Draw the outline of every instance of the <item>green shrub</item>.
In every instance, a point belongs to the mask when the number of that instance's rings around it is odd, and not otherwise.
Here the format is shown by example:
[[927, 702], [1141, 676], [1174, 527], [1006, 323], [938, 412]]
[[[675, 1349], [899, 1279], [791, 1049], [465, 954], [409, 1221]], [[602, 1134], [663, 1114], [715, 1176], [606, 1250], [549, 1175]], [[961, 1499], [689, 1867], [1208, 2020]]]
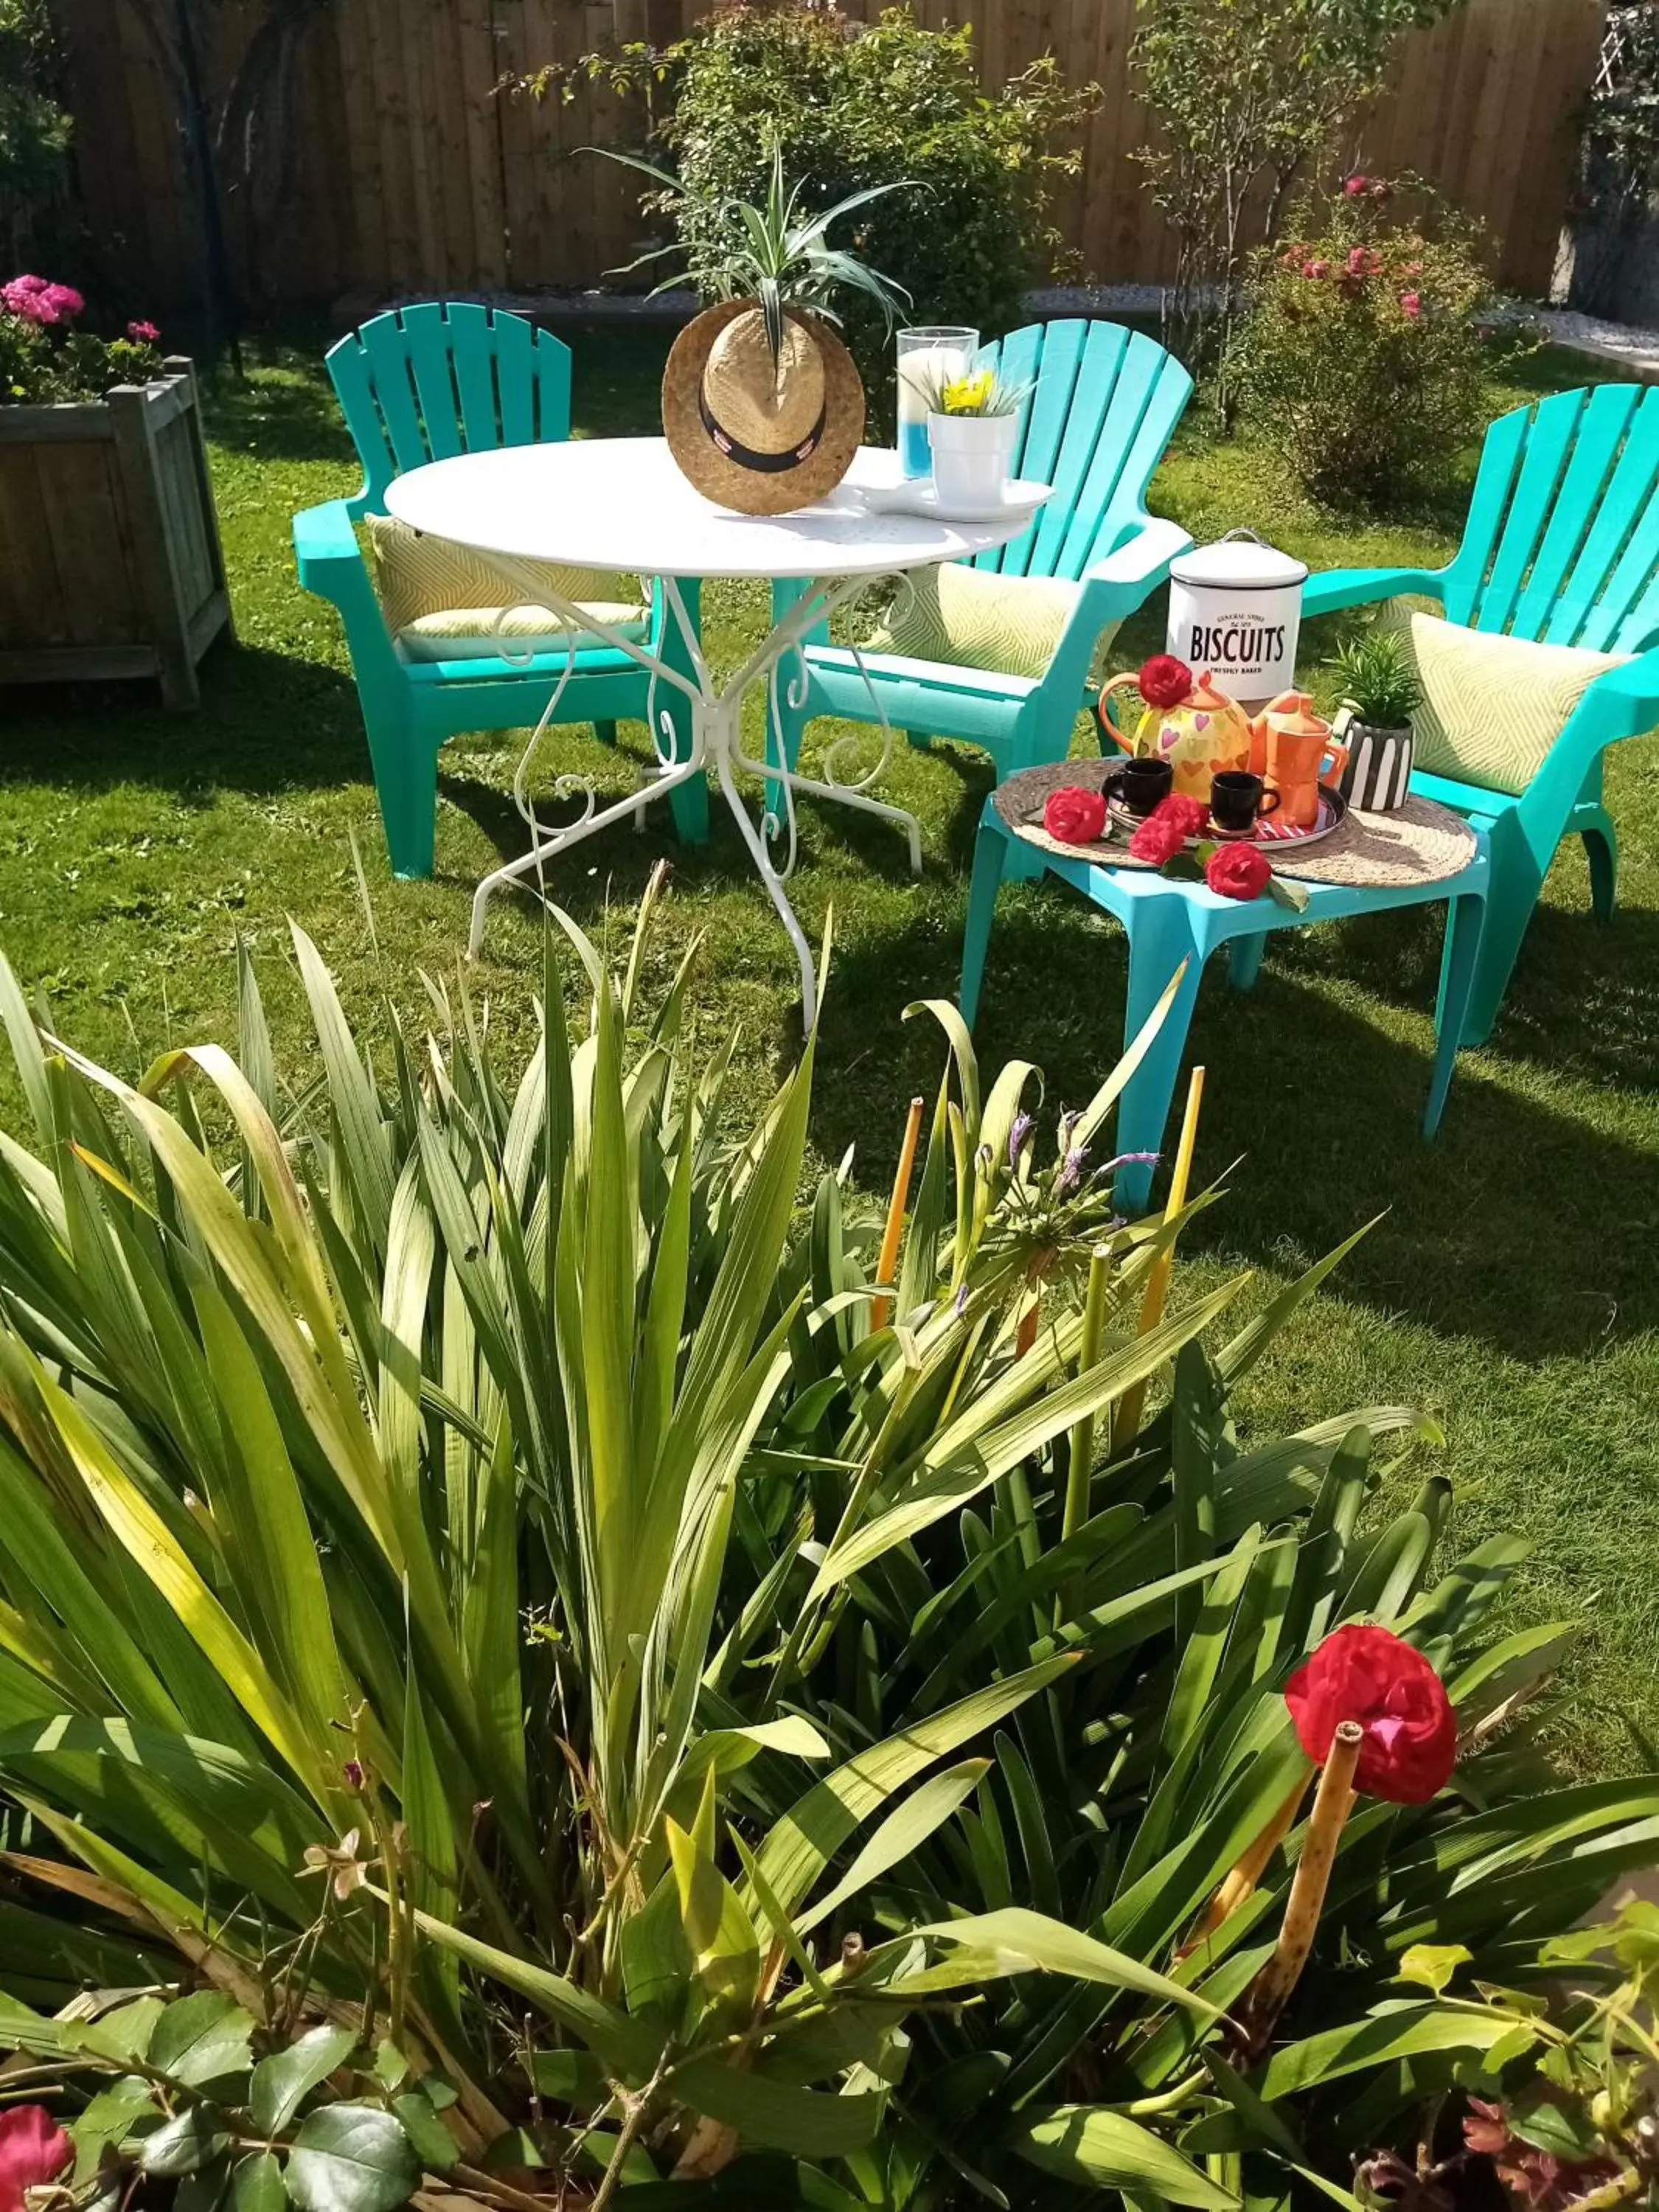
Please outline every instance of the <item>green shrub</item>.
[[[1433, 1576], [1449, 1503], [1437, 1478], [1392, 1520], [1368, 1516], [1376, 1443], [1430, 1429], [1400, 1407], [1326, 1420], [1288, 1438], [1240, 1438], [1230, 1394], [1334, 1264], [1323, 1262], [1211, 1352], [1202, 1342], [1243, 1284], [1157, 1301], [1184, 1218], [1116, 1221], [1103, 1133], [1129, 1066], [1042, 1132], [1024, 1062], [984, 1084], [956, 1010], [935, 1004], [951, 1048], [893, 1279], [874, 1295], [878, 1217], [825, 1173], [799, 1209], [814, 1046], [752, 1121], [732, 1111], [726, 1045], [699, 1059], [683, 1034], [693, 948], [652, 1006], [653, 883], [621, 977], [571, 924], [587, 1017], [571, 1021], [550, 932], [540, 1046], [509, 1084], [463, 990], [421, 1041], [382, 1007], [371, 1059], [309, 940], [295, 936], [318, 1048], [287, 1091], [245, 963], [240, 1050], [171, 1050], [134, 1087], [45, 1032], [0, 962], [0, 1008], [35, 1132], [0, 1146], [0, 1808], [21, 1844], [7, 1867], [63, 1917], [0, 1899], [0, 2042], [33, 2055], [71, 2129], [101, 2205], [147, 2176], [197, 2175], [185, 2202], [211, 2207], [236, 2157], [240, 2212], [392, 2212], [419, 2163], [473, 2202], [525, 2212], [524, 2167], [568, 2202], [805, 2203], [917, 2212], [983, 2197], [1032, 2208], [1084, 2179], [1207, 2212], [1281, 2194], [1309, 2156], [1334, 2175], [1419, 2092], [1473, 2078], [1514, 2020], [1410, 1990], [1425, 1947], [1462, 1945], [1487, 1983], [1514, 1988], [1613, 1874], [1651, 1851], [1653, 1778], [1563, 1790], [1513, 1723], [1567, 1639], [1552, 1626], [1481, 1645], [1482, 1622], [1523, 1549], [1499, 1538]], [[1235, 2062], [1218, 2023], [1260, 1964], [1288, 1875], [1283, 1855], [1207, 1946], [1179, 1958], [1178, 1938], [1308, 1765], [1288, 1732], [1284, 1676], [1337, 1620], [1390, 1620], [1448, 1674], [1467, 1736], [1456, 1782], [1425, 1808], [1365, 1803], [1346, 1829], [1322, 1943], [1265, 2068]], [[1143, 1415], [1143, 1391], [1173, 1365], [1172, 1395]]]
[[[1432, 487], [1453, 459], [1481, 433], [1489, 409], [1484, 320], [1496, 304], [1480, 231], [1413, 183], [1399, 187], [1356, 176], [1333, 192], [1312, 195], [1292, 213], [1285, 241], [1256, 255], [1252, 265], [1252, 304], [1237, 368], [1243, 408], [1303, 487], [1316, 497], [1387, 504]], [[1421, 220], [1407, 220], [1401, 204], [1417, 207]]]
[[[871, 186], [915, 179], [918, 189], [893, 195], [863, 211], [849, 242], [860, 257], [906, 289], [916, 322], [965, 322], [991, 337], [1018, 321], [1024, 294], [1048, 273], [1060, 246], [1046, 212], [1054, 176], [1076, 172], [1077, 156], [1061, 143], [1099, 99], [1099, 87], [1069, 88], [1048, 57], [989, 92], [977, 77], [971, 27], [925, 29], [908, 5], [888, 8], [867, 27], [810, 0], [778, 6], [738, 5], [715, 9], [683, 40], [659, 53], [593, 58], [606, 78], [660, 97], [657, 73], [666, 71], [671, 103], [652, 136], [685, 189], [672, 210], [694, 281], [723, 265], [742, 238], [732, 203], [763, 198], [775, 146], [790, 176], [805, 179], [814, 210]], [[849, 343], [878, 405], [894, 381], [890, 343], [876, 308], [854, 298], [843, 302]]]

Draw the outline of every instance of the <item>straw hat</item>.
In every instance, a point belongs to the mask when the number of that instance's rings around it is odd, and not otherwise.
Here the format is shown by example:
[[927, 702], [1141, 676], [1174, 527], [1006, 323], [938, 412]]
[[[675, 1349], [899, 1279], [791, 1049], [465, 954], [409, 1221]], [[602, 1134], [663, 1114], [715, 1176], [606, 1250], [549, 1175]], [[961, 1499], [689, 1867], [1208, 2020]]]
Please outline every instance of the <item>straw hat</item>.
[[751, 301], [735, 301], [708, 308], [683, 331], [672, 348], [665, 374], [662, 398], [664, 431], [676, 462], [694, 486], [715, 504], [750, 514], [777, 514], [812, 504], [827, 495], [844, 477], [862, 439], [865, 398], [858, 373], [842, 342], [822, 319], [799, 310], [786, 309], [783, 347], [775, 366], [760, 308]]

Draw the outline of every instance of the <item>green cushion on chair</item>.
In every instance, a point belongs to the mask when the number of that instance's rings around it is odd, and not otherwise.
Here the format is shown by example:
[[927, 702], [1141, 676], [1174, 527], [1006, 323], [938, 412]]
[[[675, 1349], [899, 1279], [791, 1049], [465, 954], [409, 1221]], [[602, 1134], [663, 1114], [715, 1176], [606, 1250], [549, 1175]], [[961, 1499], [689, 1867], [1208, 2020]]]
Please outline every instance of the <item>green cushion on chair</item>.
[[[864, 643], [863, 650], [1033, 679], [1045, 676], [1083, 588], [1076, 582], [1055, 578], [1009, 576], [953, 562], [915, 573], [906, 580], [886, 623]], [[1095, 665], [1097, 673], [1118, 625], [1113, 624], [1097, 641]]]
[[[525, 594], [510, 591], [507, 580], [484, 556], [465, 546], [418, 532], [392, 516], [364, 516], [369, 570], [389, 629], [404, 643], [414, 658], [456, 658], [458, 654], [422, 652], [416, 641], [428, 618], [461, 612], [469, 617], [459, 632], [452, 628], [439, 634], [452, 643], [459, 635], [487, 631], [501, 606], [514, 605], [517, 620]], [[596, 617], [618, 627], [647, 619], [636, 580], [602, 571], [529, 562], [519, 564], [526, 576], [544, 575], [548, 590], [568, 602], [592, 610]], [[568, 644], [563, 626], [550, 610], [531, 608], [537, 617], [532, 631], [509, 631], [522, 639], [532, 634], [556, 633], [559, 644]]]
[[1413, 720], [1416, 767], [1453, 780], [1517, 796], [1526, 790], [1591, 684], [1628, 658], [1473, 629], [1421, 610], [1403, 598], [1387, 601], [1377, 610], [1376, 624], [1402, 637], [1425, 694]]
[[[520, 658], [526, 653], [567, 653], [572, 649], [611, 648], [611, 640], [590, 629], [571, 629], [552, 621], [546, 607], [527, 604], [505, 610], [496, 607], [450, 609], [420, 617], [393, 633], [395, 642], [404, 660], [422, 662], [449, 662], [477, 659]], [[646, 609], [623, 603], [586, 600], [579, 603], [584, 615], [632, 638], [643, 639], [647, 626]]]

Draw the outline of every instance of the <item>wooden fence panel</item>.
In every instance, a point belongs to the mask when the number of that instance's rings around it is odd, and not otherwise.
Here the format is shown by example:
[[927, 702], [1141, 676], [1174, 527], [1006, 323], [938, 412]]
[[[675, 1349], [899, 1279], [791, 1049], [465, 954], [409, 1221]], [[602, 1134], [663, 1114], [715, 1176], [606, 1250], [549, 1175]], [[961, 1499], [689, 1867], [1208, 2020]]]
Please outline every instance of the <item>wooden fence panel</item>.
[[[385, 298], [588, 286], [637, 254], [642, 229], [633, 179], [580, 149], [629, 138], [635, 119], [603, 85], [537, 102], [498, 93], [502, 78], [623, 38], [672, 39], [703, 12], [709, 0], [337, 0], [308, 17], [289, 77], [279, 157], [228, 198], [230, 247], [251, 301], [259, 309], [336, 302], [354, 310]], [[1406, 42], [1389, 98], [1353, 137], [1352, 151], [1381, 171], [1419, 171], [1487, 222], [1502, 243], [1504, 282], [1534, 295], [1547, 288], [1572, 177], [1578, 124], [1601, 39], [1607, 0], [1467, 0], [1447, 21]], [[173, 17], [155, 0], [55, 0], [67, 55], [81, 193], [94, 234], [128, 265], [131, 291], [165, 313], [198, 295], [204, 261], [202, 226], [161, 23]], [[1174, 246], [1132, 155], [1152, 126], [1127, 66], [1137, 0], [915, 0], [926, 23], [975, 23], [983, 76], [996, 82], [1050, 52], [1073, 82], [1098, 81], [1103, 98], [1082, 136], [1080, 174], [1061, 188], [1054, 212], [1073, 272], [1103, 283], [1166, 281]], [[213, 98], [229, 82], [270, 0], [221, 0], [204, 60]], [[881, 0], [843, 0], [849, 15], [868, 18]]]

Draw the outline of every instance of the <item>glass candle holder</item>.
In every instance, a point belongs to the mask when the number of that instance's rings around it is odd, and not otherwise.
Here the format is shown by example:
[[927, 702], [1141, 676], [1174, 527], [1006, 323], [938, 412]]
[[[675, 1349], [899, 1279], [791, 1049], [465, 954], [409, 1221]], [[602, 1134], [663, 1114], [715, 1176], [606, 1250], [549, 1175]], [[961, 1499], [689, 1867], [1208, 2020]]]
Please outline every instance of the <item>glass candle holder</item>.
[[932, 394], [940, 382], [968, 374], [979, 351], [980, 338], [978, 330], [965, 326], [933, 325], [901, 329], [897, 334], [897, 438], [902, 472], [906, 478], [925, 477], [932, 471], [927, 424]]

